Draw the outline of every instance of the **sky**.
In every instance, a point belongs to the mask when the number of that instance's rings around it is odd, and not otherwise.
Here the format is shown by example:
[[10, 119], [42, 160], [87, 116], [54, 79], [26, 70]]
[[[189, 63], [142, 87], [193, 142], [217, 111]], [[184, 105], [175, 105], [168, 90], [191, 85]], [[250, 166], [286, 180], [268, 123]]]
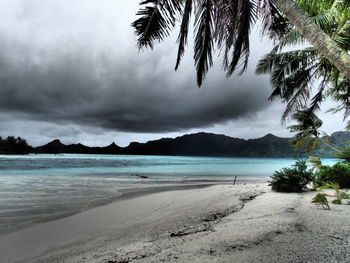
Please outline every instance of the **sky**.
[[[268, 75], [257, 76], [254, 72], [257, 61], [272, 48], [272, 43], [267, 39], [261, 38], [260, 31], [253, 29], [251, 39], [251, 53], [248, 71], [242, 76], [234, 76], [227, 78], [221, 68], [220, 54], [216, 53], [214, 65], [201, 88], [197, 88], [191, 40], [182, 63], [178, 71], [174, 71], [177, 49], [176, 41], [177, 30], [165, 41], [156, 45], [154, 50], [138, 50], [133, 30], [130, 25], [135, 19], [139, 0], [100, 0], [0, 0], [0, 136], [16, 135], [25, 138], [30, 144], [37, 146], [58, 138], [64, 143], [81, 143], [92, 146], [107, 145], [114, 141], [121, 146], [126, 146], [133, 141], [144, 142], [164, 137], [174, 137], [202, 131], [242, 138], [258, 138], [270, 133], [283, 137], [291, 136], [286, 126], [280, 125], [280, 119], [284, 106], [281, 102], [267, 100], [272, 91]], [[328, 133], [343, 129], [344, 125], [341, 114], [335, 115], [324, 112], [333, 105], [327, 101], [323, 106], [320, 116], [324, 122], [322, 129]]]

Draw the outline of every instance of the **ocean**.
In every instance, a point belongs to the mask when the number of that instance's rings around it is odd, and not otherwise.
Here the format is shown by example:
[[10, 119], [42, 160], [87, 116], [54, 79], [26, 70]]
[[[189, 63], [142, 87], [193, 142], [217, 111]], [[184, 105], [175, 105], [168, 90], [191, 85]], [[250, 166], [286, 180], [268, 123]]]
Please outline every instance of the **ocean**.
[[[153, 188], [161, 186], [204, 184], [222, 182], [231, 183], [237, 175], [237, 183], [258, 182], [267, 182], [274, 171], [292, 165], [296, 160], [287, 158], [225, 158], [203, 157], [158, 156], [98, 155], [60, 154], [58, 155], [34, 155], [14, 156], [0, 155], [0, 234], [10, 232], [33, 224], [67, 216], [100, 205], [108, 203], [116, 199], [129, 190], [137, 191], [138, 189]], [[333, 164], [338, 160], [332, 159], [324, 159], [323, 164]]]

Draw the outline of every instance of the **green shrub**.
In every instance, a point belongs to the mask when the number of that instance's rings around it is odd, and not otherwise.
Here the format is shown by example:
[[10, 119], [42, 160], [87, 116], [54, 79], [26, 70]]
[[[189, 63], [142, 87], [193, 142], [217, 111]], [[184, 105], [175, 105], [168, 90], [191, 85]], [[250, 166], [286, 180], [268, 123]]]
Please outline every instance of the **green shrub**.
[[277, 171], [271, 176], [271, 180], [269, 185], [272, 186], [273, 190], [281, 192], [301, 192], [305, 190], [307, 184], [313, 181], [314, 177], [313, 172], [307, 168], [306, 161], [298, 160], [293, 166], [292, 168], [283, 168], [279, 171]]
[[350, 163], [339, 162], [332, 166], [321, 166], [317, 172], [316, 175], [315, 181], [317, 185], [321, 186], [325, 182], [335, 182], [339, 184], [340, 188], [350, 188]]
[[350, 199], [350, 194], [349, 194], [345, 192], [341, 192], [340, 194], [340, 198], [343, 199]]
[[321, 206], [325, 209], [327, 208], [329, 211], [330, 209], [327, 198], [325, 194], [318, 193], [312, 200], [311, 202], [316, 204], [317, 206]]
[[336, 199], [331, 202], [334, 204], [338, 204], [338, 205], [342, 203], [340, 199]]

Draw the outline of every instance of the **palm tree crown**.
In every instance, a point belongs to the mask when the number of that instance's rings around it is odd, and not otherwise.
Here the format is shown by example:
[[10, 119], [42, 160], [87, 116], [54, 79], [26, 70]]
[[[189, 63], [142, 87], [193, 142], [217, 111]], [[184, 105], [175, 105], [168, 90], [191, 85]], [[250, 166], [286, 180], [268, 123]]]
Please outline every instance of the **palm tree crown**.
[[[270, 99], [280, 98], [288, 104], [282, 117], [283, 123], [289, 115], [292, 115], [300, 110], [304, 112], [305, 123], [319, 108], [321, 103], [327, 96], [339, 102], [339, 107], [332, 109], [333, 113], [344, 109], [344, 119], [348, 116], [350, 109], [350, 81], [320, 53], [315, 48], [311, 47], [282, 51], [287, 47], [291, 48], [296, 45], [305, 44], [306, 40], [292, 24], [286, 26], [281, 38], [269, 54], [265, 55], [260, 61], [257, 67], [257, 74], [267, 73], [271, 74], [271, 83], [274, 89], [271, 95]], [[314, 5], [313, 1], [297, 0], [298, 4], [304, 8], [316, 23], [340, 46], [346, 51], [350, 51], [350, 11], [349, 13], [350, 2], [335, 0], [328, 0], [318, 1], [318, 4]], [[319, 81], [320, 85], [313, 85]]]

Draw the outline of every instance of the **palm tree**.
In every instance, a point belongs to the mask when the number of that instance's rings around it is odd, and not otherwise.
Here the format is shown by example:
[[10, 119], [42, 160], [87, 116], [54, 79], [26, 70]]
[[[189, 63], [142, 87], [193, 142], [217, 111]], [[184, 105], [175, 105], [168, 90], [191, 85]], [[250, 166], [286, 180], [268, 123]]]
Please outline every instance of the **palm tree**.
[[[339, 107], [331, 110], [336, 113], [341, 110], [345, 110], [344, 119], [348, 116], [350, 105], [349, 97], [350, 93], [350, 80], [344, 76], [341, 72], [326, 59], [315, 48], [311, 47], [284, 52], [280, 52], [284, 47], [303, 44], [307, 41], [291, 23], [282, 34], [283, 35], [270, 53], [264, 56], [259, 62], [256, 72], [260, 74], [268, 73], [271, 74], [271, 83], [274, 89], [269, 99], [280, 98], [288, 104], [282, 118], [283, 123], [287, 116], [294, 113], [301, 108], [305, 108], [309, 100], [313, 90], [314, 82], [322, 80], [311, 100], [309, 111], [315, 113], [319, 108], [320, 103], [324, 100], [326, 96], [331, 97], [340, 103]], [[341, 47], [346, 51], [350, 50], [350, 13], [343, 5], [339, 7], [338, 0], [319, 1], [324, 4], [316, 7], [308, 1], [303, 0], [299, 3], [310, 15], [317, 25], [337, 43]]]
[[[323, 3], [327, 5], [330, 1], [326, 0], [298, 0], [294, 1], [290, 0], [270, 0], [287, 18], [300, 32], [324, 57], [349, 79], [350, 79], [350, 57], [347, 51], [342, 48], [318, 26], [310, 18], [296, 3], [301, 3], [300, 7], [303, 8], [305, 4], [309, 6], [313, 6], [315, 10], [322, 7]], [[349, 20], [350, 10], [350, 0], [337, 0], [333, 2], [334, 10], [343, 9]], [[350, 26], [348, 22], [346, 26]]]
[[[132, 24], [138, 37], [138, 44], [140, 48], [148, 47], [153, 48], [154, 42], [161, 41], [170, 34], [179, 17], [181, 21], [178, 41], [179, 49], [175, 68], [177, 69], [183, 56], [187, 41], [191, 16], [194, 12], [194, 59], [197, 72], [197, 84], [201, 85], [208, 70], [213, 64], [212, 55], [215, 47], [222, 51], [223, 57], [223, 66], [229, 77], [240, 65], [242, 74], [246, 69], [249, 55], [249, 35], [251, 27], [258, 19], [262, 21], [263, 32], [273, 38], [278, 39], [280, 31], [288, 24], [281, 14], [282, 13], [319, 52], [350, 79], [350, 55], [333, 40], [292, 0], [144, 0], [140, 2], [141, 8], [137, 14], [141, 17]], [[342, 0], [346, 5], [350, 5], [348, 0]], [[309, 0], [316, 3], [321, 0]]]
[[[281, 52], [286, 47], [305, 43], [306, 40], [292, 24], [286, 27], [277, 45], [273, 48], [271, 52], [265, 56], [260, 60], [256, 70], [258, 74], [268, 73], [271, 74], [271, 83], [274, 89], [270, 97], [271, 100], [278, 98], [282, 99], [287, 105], [282, 117], [282, 123], [284, 123], [289, 115], [300, 124], [290, 127], [295, 131], [300, 132], [300, 128], [305, 128], [317, 118], [315, 114], [326, 97], [330, 97], [339, 102], [339, 106], [330, 110], [334, 113], [344, 109], [344, 119], [348, 117], [350, 110], [350, 80], [347, 78], [320, 53], [315, 48], [311, 47]], [[350, 13], [345, 5], [342, 1], [336, 0], [319, 1], [319, 6], [311, 5], [310, 1], [300, 0], [299, 3], [310, 15], [315, 23], [341, 47], [346, 51], [350, 51]], [[316, 143], [318, 135], [315, 131], [307, 136], [304, 134], [298, 134], [297, 138], [301, 139], [299, 143], [311, 142]], [[316, 139], [314, 140], [303, 140], [311, 135]], [[320, 81], [319, 86], [313, 86], [316, 81]], [[314, 94], [312, 98], [310, 94]], [[335, 147], [331, 147], [336, 151]]]

